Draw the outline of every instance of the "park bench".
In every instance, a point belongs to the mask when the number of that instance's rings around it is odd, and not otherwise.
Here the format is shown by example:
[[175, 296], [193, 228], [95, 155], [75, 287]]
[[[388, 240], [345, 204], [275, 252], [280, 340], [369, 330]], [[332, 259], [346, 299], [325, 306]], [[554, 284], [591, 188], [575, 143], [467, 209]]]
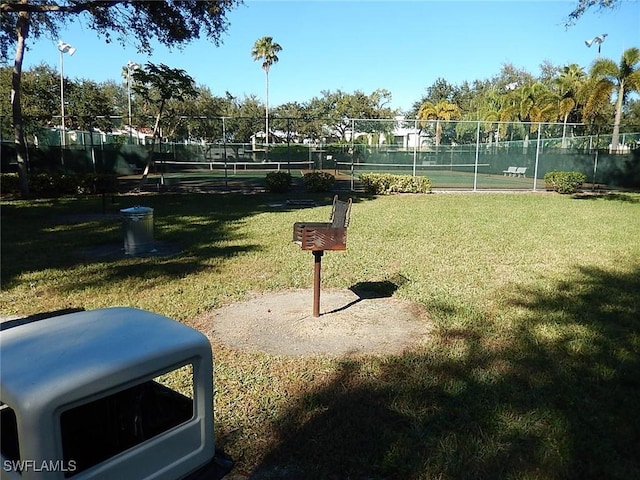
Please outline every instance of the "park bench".
[[313, 317], [319, 317], [321, 259], [325, 250], [346, 250], [347, 229], [349, 224], [352, 200], [342, 201], [334, 196], [329, 222], [295, 222], [293, 230], [293, 241], [299, 245], [302, 250], [311, 250], [314, 256], [314, 288]]
[[502, 172], [504, 176], [519, 177], [526, 177], [526, 173], [527, 167], [522, 167], [510, 166], [506, 169], [508, 170], [503, 170]]
[[520, 177], [526, 177], [526, 172], [527, 168], [525, 167], [517, 167], [515, 174], [515, 176]]

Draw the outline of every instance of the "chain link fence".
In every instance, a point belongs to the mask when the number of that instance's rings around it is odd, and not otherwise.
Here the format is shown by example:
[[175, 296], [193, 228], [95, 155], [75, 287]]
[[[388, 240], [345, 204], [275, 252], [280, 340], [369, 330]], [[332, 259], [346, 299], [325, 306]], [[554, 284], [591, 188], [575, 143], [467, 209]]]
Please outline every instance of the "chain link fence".
[[[626, 126], [618, 136], [619, 147], [615, 152], [611, 150], [613, 127], [576, 124], [402, 119], [296, 118], [270, 118], [270, 131], [268, 139], [264, 132], [264, 118], [232, 117], [181, 117], [167, 120], [156, 142], [152, 138], [152, 118], [145, 122], [135, 118], [134, 122], [145, 126], [130, 129], [124, 117], [99, 118], [99, 129], [43, 128], [35, 121], [27, 121], [28, 163], [30, 171], [59, 171], [79, 173], [106, 173], [124, 176], [139, 175], [149, 162], [152, 174], [171, 176], [179, 183], [182, 177], [198, 174], [205, 182], [207, 178], [257, 176], [272, 170], [300, 171], [325, 170], [349, 181], [352, 188], [357, 188], [359, 175], [368, 171], [427, 176], [435, 189], [485, 190], [490, 189], [544, 190], [543, 176], [549, 171], [575, 171], [584, 173], [593, 186], [640, 188], [640, 127]], [[1, 142], [2, 172], [15, 171], [16, 159], [13, 138], [8, 139], [6, 127]]]

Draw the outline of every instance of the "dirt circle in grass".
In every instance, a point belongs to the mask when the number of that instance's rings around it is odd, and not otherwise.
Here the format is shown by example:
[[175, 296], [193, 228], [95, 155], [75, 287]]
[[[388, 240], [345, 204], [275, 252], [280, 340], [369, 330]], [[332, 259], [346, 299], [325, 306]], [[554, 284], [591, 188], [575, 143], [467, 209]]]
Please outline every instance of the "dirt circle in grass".
[[417, 305], [388, 296], [377, 295], [370, 292], [357, 294], [350, 290], [322, 290], [320, 300], [320, 317], [313, 317], [313, 291], [309, 289], [256, 295], [248, 300], [213, 310], [208, 314], [212, 335], [226, 345], [239, 350], [291, 356], [362, 354], [388, 354], [399, 353], [411, 346], [428, 340], [430, 323], [424, 309]]

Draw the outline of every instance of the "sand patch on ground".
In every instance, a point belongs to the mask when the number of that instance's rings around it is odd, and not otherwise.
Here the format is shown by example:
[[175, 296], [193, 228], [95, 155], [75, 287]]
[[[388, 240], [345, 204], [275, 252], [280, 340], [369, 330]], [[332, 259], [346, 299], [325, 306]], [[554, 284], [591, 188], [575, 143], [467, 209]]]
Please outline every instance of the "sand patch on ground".
[[211, 329], [209, 333], [223, 343], [233, 348], [245, 351], [257, 351], [278, 355], [298, 356], [327, 354], [338, 355], [362, 353], [381, 354], [400, 353], [408, 347], [427, 340], [429, 336], [430, 322], [424, 309], [417, 305], [397, 299], [391, 296], [359, 295], [350, 290], [322, 290], [320, 302], [320, 317], [313, 317], [313, 290], [294, 290], [283, 292], [254, 295], [247, 300], [213, 310], [197, 321], [202, 326], [209, 324]]

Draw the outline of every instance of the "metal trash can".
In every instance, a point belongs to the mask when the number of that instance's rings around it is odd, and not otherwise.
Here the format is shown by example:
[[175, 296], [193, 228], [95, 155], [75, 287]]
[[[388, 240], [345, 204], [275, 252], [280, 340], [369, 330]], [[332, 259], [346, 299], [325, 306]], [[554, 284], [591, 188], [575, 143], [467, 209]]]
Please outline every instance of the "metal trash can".
[[124, 247], [126, 255], [135, 255], [154, 251], [154, 238], [153, 231], [154, 225], [152, 208], [140, 206], [136, 206], [129, 208], [120, 210], [123, 221]]

